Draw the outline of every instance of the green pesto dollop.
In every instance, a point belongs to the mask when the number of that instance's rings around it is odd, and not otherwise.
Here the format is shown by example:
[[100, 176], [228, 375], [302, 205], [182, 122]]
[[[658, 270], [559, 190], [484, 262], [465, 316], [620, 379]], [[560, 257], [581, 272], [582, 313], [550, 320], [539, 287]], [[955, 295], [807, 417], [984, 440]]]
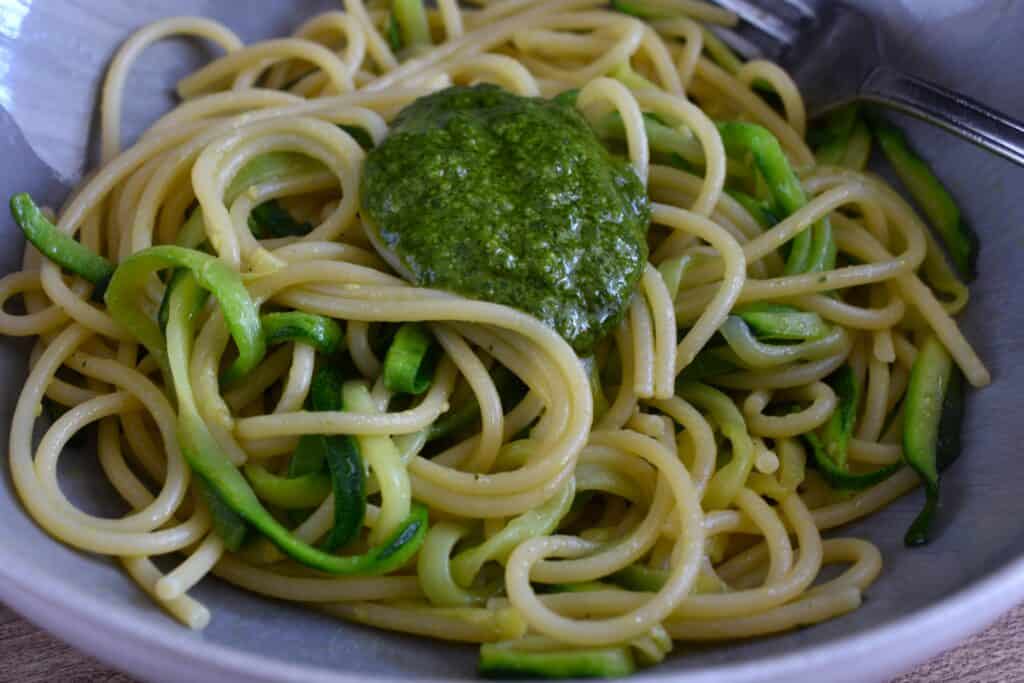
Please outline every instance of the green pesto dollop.
[[417, 285], [443, 289], [474, 298], [511, 306], [532, 314], [556, 330], [580, 353], [586, 353], [620, 321], [646, 262], [650, 209], [645, 190], [631, 166], [608, 153], [583, 118], [569, 103], [517, 96], [492, 85], [470, 87], [454, 87], [420, 98], [400, 112], [386, 141], [368, 154], [363, 177], [362, 214], [378, 244]]

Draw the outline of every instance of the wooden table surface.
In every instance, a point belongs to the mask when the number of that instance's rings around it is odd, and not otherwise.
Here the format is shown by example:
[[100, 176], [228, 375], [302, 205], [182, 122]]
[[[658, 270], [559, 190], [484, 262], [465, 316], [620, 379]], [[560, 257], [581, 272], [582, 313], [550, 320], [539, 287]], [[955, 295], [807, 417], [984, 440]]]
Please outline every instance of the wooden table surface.
[[[79, 683], [133, 683], [133, 679], [95, 661], [36, 628], [0, 604], [0, 683], [50, 683], [55, 681]], [[928, 662], [913, 672], [898, 678], [891, 683], [1010, 683], [1024, 680], [1024, 606], [1021, 606], [984, 632]]]

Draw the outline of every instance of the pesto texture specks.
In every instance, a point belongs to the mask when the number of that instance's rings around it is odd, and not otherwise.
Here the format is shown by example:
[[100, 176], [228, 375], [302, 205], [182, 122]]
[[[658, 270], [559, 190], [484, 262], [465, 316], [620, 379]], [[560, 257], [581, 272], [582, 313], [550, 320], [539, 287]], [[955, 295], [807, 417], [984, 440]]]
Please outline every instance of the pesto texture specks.
[[608, 154], [580, 114], [568, 105], [543, 99], [520, 97], [493, 86], [452, 87], [419, 99], [398, 114], [388, 138], [368, 155], [363, 178], [362, 212], [379, 243], [394, 255], [418, 285], [448, 290], [473, 298], [512, 306], [536, 316], [561, 334], [579, 352], [584, 353], [619, 323], [647, 260], [646, 234], [651, 213], [645, 190], [629, 164]]

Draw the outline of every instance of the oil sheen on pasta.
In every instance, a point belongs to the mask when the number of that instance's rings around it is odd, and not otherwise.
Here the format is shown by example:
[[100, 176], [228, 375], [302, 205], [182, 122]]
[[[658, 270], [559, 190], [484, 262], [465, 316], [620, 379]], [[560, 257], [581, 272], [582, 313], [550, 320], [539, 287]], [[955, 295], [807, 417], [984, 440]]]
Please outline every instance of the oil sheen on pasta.
[[453, 87], [419, 99], [400, 113], [387, 140], [369, 155], [364, 171], [363, 211], [386, 247], [394, 252], [418, 285], [435, 287], [525, 310], [553, 327], [580, 352], [587, 351], [620, 321], [648, 258], [646, 239], [650, 213], [646, 191], [628, 164], [608, 154], [577, 110], [553, 100], [520, 97], [492, 86]]

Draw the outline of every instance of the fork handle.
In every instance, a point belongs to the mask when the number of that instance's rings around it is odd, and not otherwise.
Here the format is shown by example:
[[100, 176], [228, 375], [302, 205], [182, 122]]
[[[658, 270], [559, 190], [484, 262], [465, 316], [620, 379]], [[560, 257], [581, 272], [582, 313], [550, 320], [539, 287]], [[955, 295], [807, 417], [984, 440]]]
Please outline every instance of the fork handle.
[[937, 125], [973, 143], [1024, 167], [1024, 124], [992, 109], [970, 98], [925, 80], [906, 74], [887, 66], [881, 66], [872, 71], [861, 86], [860, 98], [890, 107]]

